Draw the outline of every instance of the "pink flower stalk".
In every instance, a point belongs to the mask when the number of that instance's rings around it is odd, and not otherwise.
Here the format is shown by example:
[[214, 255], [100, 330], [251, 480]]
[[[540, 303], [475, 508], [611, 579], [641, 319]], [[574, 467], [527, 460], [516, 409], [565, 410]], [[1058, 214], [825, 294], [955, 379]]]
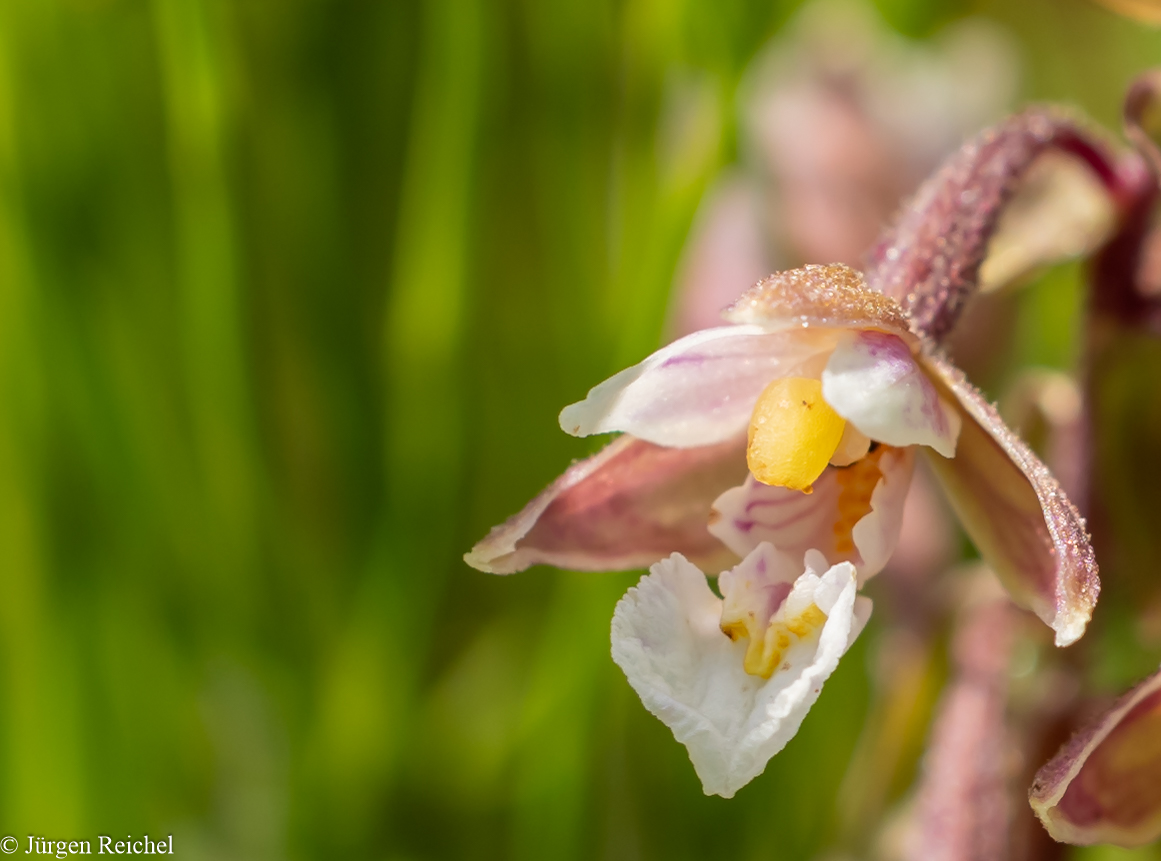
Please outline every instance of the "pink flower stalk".
[[[1083, 521], [1048, 470], [938, 348], [974, 287], [997, 216], [1035, 155], [1054, 147], [1079, 156], [1117, 196], [1118, 174], [1109, 156], [1072, 123], [1047, 111], [1028, 111], [972, 141], [923, 187], [896, 226], [877, 244], [867, 278], [843, 265], [813, 266], [769, 276], [723, 312], [727, 325], [690, 334], [602, 383], [560, 414], [562, 430], [577, 436], [617, 432], [624, 435], [594, 457], [576, 464], [517, 515], [496, 528], [464, 558], [479, 570], [507, 574], [540, 562], [590, 571], [652, 566], [651, 571], [618, 605], [613, 623], [613, 655], [648, 708], [687, 746], [706, 793], [729, 796], [759, 773], [795, 732], [841, 656], [865, 625], [871, 605], [856, 590], [885, 566], [894, 548], [915, 457], [927, 457], [967, 530], [1017, 603], [1032, 610], [1054, 630], [1057, 646], [1069, 645], [1084, 633], [1099, 591], [1096, 565]], [[701, 572], [720, 570], [718, 599]]]
[[944, 693], [936, 715], [918, 793], [915, 829], [908, 842], [907, 861], [1004, 861], [1009, 855], [1009, 831], [1013, 812], [1009, 787], [1012, 777], [1011, 734], [1006, 722], [1006, 690], [1015, 614], [1009, 603], [1001, 597], [964, 608], [952, 645], [953, 679]]

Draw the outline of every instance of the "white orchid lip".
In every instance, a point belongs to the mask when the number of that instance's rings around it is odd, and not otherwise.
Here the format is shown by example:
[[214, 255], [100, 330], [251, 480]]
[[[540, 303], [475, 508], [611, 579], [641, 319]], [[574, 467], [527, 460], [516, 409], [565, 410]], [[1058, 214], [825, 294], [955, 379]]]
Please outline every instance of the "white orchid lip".
[[[813, 605], [826, 619], [810, 633], [790, 644], [768, 680], [745, 672], [745, 641], [734, 642], [719, 628], [724, 604], [710, 589], [702, 572], [678, 554], [661, 561], [618, 603], [612, 626], [612, 655], [648, 709], [664, 722], [687, 748], [705, 793], [729, 797], [764, 770], [767, 762], [792, 738], [840, 659], [864, 626], [872, 608], [869, 599], [856, 596], [855, 568], [846, 562], [829, 568], [820, 553], [805, 557], [806, 571], [795, 578], [778, 606], [791, 616]], [[784, 584], [788, 571], [773, 546], [761, 545], [730, 573], [733, 589], [744, 589], [747, 579], [760, 579], [763, 586]], [[773, 580], [756, 574], [762, 565]]]

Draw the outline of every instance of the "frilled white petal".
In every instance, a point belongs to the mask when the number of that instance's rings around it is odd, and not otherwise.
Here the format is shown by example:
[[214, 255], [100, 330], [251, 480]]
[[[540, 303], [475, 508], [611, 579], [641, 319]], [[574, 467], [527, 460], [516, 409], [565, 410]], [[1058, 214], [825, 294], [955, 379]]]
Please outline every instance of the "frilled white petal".
[[[856, 597], [855, 569], [846, 563], [822, 572], [808, 570], [796, 581], [784, 604], [802, 607], [812, 602], [827, 616], [819, 631], [790, 647], [783, 662], [768, 680], [743, 672], [744, 642], [733, 642], [718, 629], [722, 602], [712, 592], [701, 572], [677, 553], [653, 566], [650, 573], [618, 603], [612, 625], [612, 655], [648, 709], [662, 720], [686, 747], [706, 793], [729, 797], [763, 771], [768, 760], [785, 746], [820, 693], [823, 684], [870, 615], [870, 600]], [[808, 564], [822, 564], [821, 557], [814, 553]]]
[[948, 458], [953, 457], [961, 425], [959, 413], [939, 396], [933, 383], [913, 357], [907, 345], [898, 336], [873, 330], [843, 333], [822, 372], [822, 395], [836, 412], [874, 440], [894, 446], [926, 445]]
[[[765, 541], [792, 558], [799, 558], [810, 549], [818, 549], [830, 562], [849, 561], [856, 566], [860, 584], [884, 568], [898, 541], [904, 503], [913, 471], [914, 449], [888, 448], [871, 456], [878, 472], [870, 471], [868, 461], [841, 468], [829, 467], [814, 484], [812, 494], [763, 484], [749, 475], [744, 483], [723, 493], [713, 504], [708, 531], [737, 555], [744, 557]], [[851, 525], [849, 520], [861, 512], [862, 516]], [[861, 485], [869, 479], [876, 483], [868, 487]]]
[[583, 401], [566, 406], [559, 416], [563, 431], [578, 436], [621, 431], [662, 446], [689, 447], [722, 442], [746, 429], [758, 394], [775, 378], [792, 375], [817, 377], [837, 336], [837, 329], [800, 329], [772, 332], [756, 325], [738, 325], [698, 331], [677, 341], [594, 387]]

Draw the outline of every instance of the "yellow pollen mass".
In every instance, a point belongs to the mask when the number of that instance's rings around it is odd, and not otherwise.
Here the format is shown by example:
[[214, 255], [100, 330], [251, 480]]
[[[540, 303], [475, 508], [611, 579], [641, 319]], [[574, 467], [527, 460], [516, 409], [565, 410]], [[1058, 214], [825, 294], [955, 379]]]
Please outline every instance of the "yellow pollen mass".
[[796, 640], [804, 639], [812, 634], [825, 623], [827, 617], [816, 604], [811, 603], [803, 612], [792, 618], [782, 621], [771, 620], [763, 634], [759, 636], [751, 635], [743, 663], [745, 672], [768, 680], [782, 663], [785, 653]]
[[750, 471], [758, 481], [768, 485], [785, 487], [808, 493], [812, 492], [812, 484], [820, 476], [837, 449], [847, 423], [823, 399], [820, 380], [805, 378], [781, 378], [770, 383], [758, 398], [753, 411], [748, 433], [747, 461]]

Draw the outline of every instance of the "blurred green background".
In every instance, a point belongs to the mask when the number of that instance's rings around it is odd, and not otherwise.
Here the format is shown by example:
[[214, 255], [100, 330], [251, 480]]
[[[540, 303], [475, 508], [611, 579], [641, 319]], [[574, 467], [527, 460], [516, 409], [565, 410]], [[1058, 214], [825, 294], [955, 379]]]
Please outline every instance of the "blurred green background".
[[[808, 859], [861, 836], [839, 789], [870, 707], [869, 656], [882, 631], [873, 626], [843, 663], [796, 739], [738, 799], [704, 798], [684, 751], [640, 705], [608, 655], [612, 605], [638, 575], [581, 575], [540, 569], [504, 579], [468, 570], [460, 555], [592, 445], [559, 433], [556, 412], [600, 379], [658, 346], [680, 251], [708, 183], [738, 156], [738, 86], [750, 61], [798, 10], [798, 0], [2, 0], [0, 13], [0, 831], [58, 839], [170, 833], [184, 858], [567, 859]], [[1021, 98], [1065, 100], [1114, 125], [1124, 85], [1138, 69], [1161, 62], [1161, 36], [1078, 0], [880, 0], [880, 14], [903, 35], [923, 40], [961, 16], [986, 15], [1010, 31], [1022, 56]], [[666, 139], [674, 87], [704, 91], [693, 134]], [[926, 726], [913, 725], [887, 802], [910, 784]], [[1040, 363], [1071, 354], [1048, 337], [1020, 358]], [[921, 686], [920, 713], [934, 702], [942, 663]], [[1025, 302], [1032, 329], [1053, 302]], [[1076, 282], [1076, 266], [1047, 276]]]

